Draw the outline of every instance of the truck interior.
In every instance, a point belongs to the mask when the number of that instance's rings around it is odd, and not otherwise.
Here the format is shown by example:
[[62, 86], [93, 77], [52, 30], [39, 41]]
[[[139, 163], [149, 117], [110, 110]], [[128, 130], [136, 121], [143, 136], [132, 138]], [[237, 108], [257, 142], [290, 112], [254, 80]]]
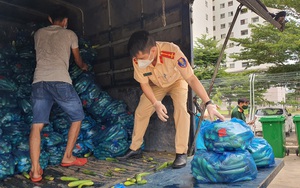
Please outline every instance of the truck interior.
[[[70, 15], [68, 28], [76, 32], [78, 36], [90, 41], [92, 47], [98, 55], [92, 69], [96, 84], [107, 92], [115, 99], [124, 101], [127, 105], [129, 111], [134, 112], [139, 100], [141, 90], [138, 84], [133, 78], [133, 69], [127, 49], [127, 43], [130, 36], [133, 32], [143, 29], [148, 31], [158, 40], [172, 42], [178, 44], [192, 65], [193, 63], [192, 19], [193, 12], [192, 8], [193, 0], [112, 0], [0, 0], [0, 24], [1, 32], [0, 51], [4, 42], [13, 41], [15, 36], [11, 32], [13, 28], [27, 28], [37, 23], [49, 24], [47, 20], [48, 14], [56, 4], [69, 8]], [[110, 187], [125, 180], [136, 173], [153, 170], [160, 164], [175, 159], [168, 153], [174, 153], [174, 140], [175, 130], [172, 119], [165, 124], [154, 115], [150, 120], [149, 126], [145, 136], [145, 150], [149, 151], [142, 160], [129, 161], [131, 163], [121, 162], [117, 163], [90, 158], [88, 165], [84, 168], [96, 172], [97, 176], [81, 173], [85, 169], [73, 167], [67, 168], [51, 166], [44, 173], [58, 177], [64, 175], [92, 179], [95, 183], [94, 187]], [[274, 19], [265, 6], [260, 0], [237, 0], [241, 5], [250, 9], [280, 30], [284, 30], [284, 22], [279, 22]], [[21, 173], [0, 182], [0, 186], [7, 187], [33, 187], [32, 182], [25, 180]], [[51, 187], [60, 187], [63, 181], [54, 182], [44, 181], [38, 185], [44, 188]], [[193, 142], [195, 133], [194, 118], [191, 114], [190, 148]], [[171, 118], [173, 115], [172, 100], [168, 96], [164, 100]], [[191, 111], [196, 112], [193, 102], [193, 92], [189, 91], [188, 107]], [[230, 35], [230, 29], [223, 46], [223, 50], [219, 57], [220, 61]], [[127, 172], [115, 172], [114, 168], [126, 168]], [[238, 10], [234, 20], [238, 16]], [[219, 67], [217, 65], [215, 74]], [[154, 161], [149, 159], [154, 157]], [[213, 81], [210, 86], [213, 87]]]

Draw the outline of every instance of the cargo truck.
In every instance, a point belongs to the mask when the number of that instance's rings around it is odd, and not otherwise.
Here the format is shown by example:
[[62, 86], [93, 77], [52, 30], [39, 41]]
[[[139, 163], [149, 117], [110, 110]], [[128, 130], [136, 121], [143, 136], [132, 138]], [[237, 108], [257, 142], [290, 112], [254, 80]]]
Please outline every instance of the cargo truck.
[[[0, 26], [7, 37], [2, 37], [0, 43], [0, 48], [4, 41], [10, 40], [9, 29], [13, 27], [20, 28], [24, 28], [31, 24], [42, 23], [47, 22], [48, 12], [52, 10], [55, 5], [60, 5], [66, 7], [70, 11], [70, 15], [68, 28], [76, 32], [79, 37], [82, 37], [89, 41], [97, 53], [96, 61], [93, 65], [93, 72], [97, 85], [107, 92], [115, 99], [123, 100], [128, 106], [129, 112], [134, 112], [142, 92], [138, 84], [133, 78], [133, 70], [132, 63], [127, 50], [127, 43], [130, 36], [133, 32], [143, 29], [148, 31], [159, 41], [168, 41], [179, 45], [191, 64], [193, 64], [192, 18], [193, 10], [192, 11], [193, 0], [80, 0], [0, 0]], [[89, 163], [85, 166], [80, 168], [74, 167], [65, 168], [57, 166], [49, 166], [45, 171], [45, 175], [51, 175], [57, 179], [50, 181], [44, 180], [40, 183], [34, 184], [25, 178], [22, 174], [18, 174], [0, 181], [0, 187], [32, 187], [35, 185], [42, 187], [67, 187], [68, 184], [58, 179], [62, 176], [73, 176], [83, 179], [92, 179], [95, 183], [94, 187], [111, 187], [116, 184], [122, 182], [138, 173], [148, 171], [154, 172], [159, 165], [174, 159], [175, 146], [174, 142], [175, 130], [174, 126], [172, 102], [171, 98], [166, 97], [163, 103], [166, 104], [170, 118], [167, 123], [161, 122], [155, 114], [151, 118], [149, 126], [145, 136], [145, 154], [143, 159], [125, 162], [114, 162], [102, 160], [98, 160], [89, 156]], [[188, 109], [195, 113], [193, 102], [193, 92], [189, 91]], [[194, 118], [191, 114], [191, 123], [190, 146], [194, 139]], [[260, 15], [268, 18], [271, 23], [273, 22], [266, 14], [265, 10], [260, 8], [256, 10]], [[244, 3], [250, 8], [252, 4], [245, 0], [238, 0], [239, 2]], [[95, 174], [89, 175], [82, 172], [85, 170], [92, 170]], [[126, 172], [115, 171], [116, 168], [125, 168]], [[258, 0], [253, 2], [262, 3]]]

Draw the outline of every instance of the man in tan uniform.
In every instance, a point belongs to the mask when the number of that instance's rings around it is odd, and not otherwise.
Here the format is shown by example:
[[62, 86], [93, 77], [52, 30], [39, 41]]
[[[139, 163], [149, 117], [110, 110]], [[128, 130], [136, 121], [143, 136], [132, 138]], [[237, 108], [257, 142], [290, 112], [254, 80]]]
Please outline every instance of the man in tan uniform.
[[119, 160], [123, 160], [131, 158], [140, 158], [142, 153], [140, 147], [142, 145], [144, 135], [148, 126], [151, 115], [156, 111], [157, 115], [162, 121], [166, 122], [168, 118], [166, 107], [161, 102], [166, 95], [170, 95], [173, 101], [174, 109], [174, 116], [176, 133], [175, 138], [176, 158], [173, 164], [173, 168], [180, 168], [185, 166], [186, 164], [190, 126], [190, 117], [187, 111], [188, 85], [193, 89], [195, 93], [199, 96], [206, 105], [209, 115], [212, 120], [215, 115], [222, 120], [225, 118], [216, 110], [216, 106], [212, 104], [203, 86], [195, 75], [187, 59], [178, 46], [172, 43], [166, 42], [157, 42], [151, 37], [147, 31], [140, 31], [133, 33], [129, 40], [128, 49], [132, 58], [134, 70], [134, 79], [139, 82], [143, 93], [140, 98], [140, 101], [135, 113], [134, 127], [131, 146], [127, 153], [122, 157], [118, 157]]

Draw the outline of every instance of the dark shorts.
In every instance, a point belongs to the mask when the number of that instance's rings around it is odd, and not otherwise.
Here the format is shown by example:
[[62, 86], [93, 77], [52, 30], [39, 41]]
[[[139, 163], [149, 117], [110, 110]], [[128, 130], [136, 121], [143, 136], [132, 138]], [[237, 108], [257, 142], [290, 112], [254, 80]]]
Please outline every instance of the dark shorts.
[[32, 92], [31, 96], [33, 113], [33, 123], [40, 123], [49, 124], [49, 117], [52, 106], [55, 101], [64, 111], [69, 116], [69, 120], [72, 122], [80, 121], [84, 119], [84, 114], [82, 104], [80, 99], [77, 93], [72, 85], [68, 83], [62, 82], [40, 82], [32, 84]]

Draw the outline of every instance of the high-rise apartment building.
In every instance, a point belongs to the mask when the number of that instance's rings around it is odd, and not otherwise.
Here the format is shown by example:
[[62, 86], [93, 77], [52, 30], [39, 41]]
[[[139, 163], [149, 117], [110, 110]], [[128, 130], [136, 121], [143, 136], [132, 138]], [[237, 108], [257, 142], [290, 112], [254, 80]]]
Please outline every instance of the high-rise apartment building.
[[[222, 45], [227, 34], [237, 9], [240, 4], [237, 0], [195, 0], [193, 7], [193, 30], [194, 40], [202, 34], [206, 34], [216, 40], [220, 41], [219, 44]], [[263, 24], [265, 20], [252, 11], [247, 8], [248, 7], [243, 7], [239, 15], [231, 33], [229, 37], [239, 38], [243, 38], [250, 37], [251, 33], [251, 29], [249, 28], [249, 24]], [[248, 65], [248, 61], [233, 61], [233, 59], [229, 58], [230, 54], [238, 52], [241, 50], [241, 46], [237, 46], [234, 42], [229, 40], [225, 52], [227, 55], [226, 62], [227, 72], [239, 72], [244, 70]], [[269, 65], [262, 65], [257, 67], [252, 67], [249, 69], [265, 69]], [[268, 8], [269, 12], [279, 12], [276, 9]]]

